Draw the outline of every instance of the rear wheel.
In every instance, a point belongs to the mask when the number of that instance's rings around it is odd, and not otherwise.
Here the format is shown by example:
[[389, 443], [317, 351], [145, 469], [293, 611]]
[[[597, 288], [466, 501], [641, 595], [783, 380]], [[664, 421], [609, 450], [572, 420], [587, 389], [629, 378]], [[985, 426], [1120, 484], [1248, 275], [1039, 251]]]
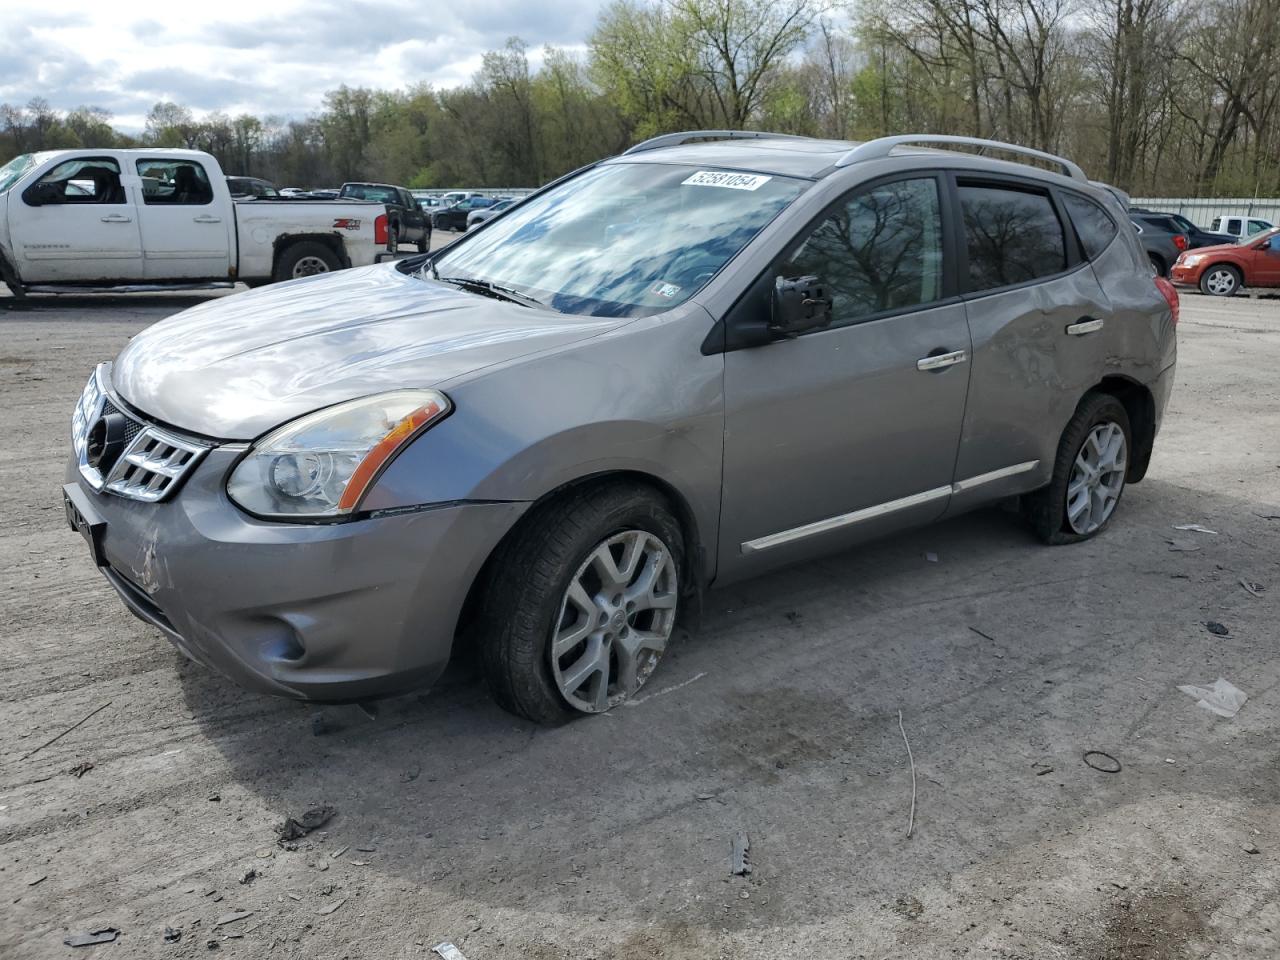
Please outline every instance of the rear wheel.
[[430, 230], [424, 227], [423, 231], [420, 238], [417, 243], [417, 249], [419, 253], [425, 253], [429, 252], [430, 246]]
[[1162, 258], [1154, 254], [1149, 254], [1149, 260], [1157, 275], [1161, 277], [1168, 277], [1168, 269]]
[[1199, 286], [1202, 292], [1209, 295], [1225, 297], [1233, 296], [1242, 287], [1242, 279], [1238, 270], [1231, 266], [1222, 264], [1212, 266], [1205, 270], [1201, 277]]
[[551, 504], [526, 523], [503, 550], [486, 591], [480, 643], [485, 675], [493, 696], [503, 708], [540, 723], [561, 723], [577, 714], [605, 712], [636, 693], [650, 677], [670, 641], [677, 615], [684, 542], [680, 527], [662, 498], [643, 488], [618, 484], [586, 488]]
[[304, 241], [289, 246], [278, 257], [274, 278], [277, 282], [337, 271], [341, 267], [338, 258], [332, 249], [318, 242]]
[[1128, 415], [1121, 402], [1109, 394], [1091, 393], [1084, 398], [1062, 435], [1050, 484], [1027, 496], [1025, 503], [1028, 518], [1035, 532], [1044, 542], [1055, 545], [1076, 542], [1093, 537], [1108, 526], [1123, 493], [1132, 442]]

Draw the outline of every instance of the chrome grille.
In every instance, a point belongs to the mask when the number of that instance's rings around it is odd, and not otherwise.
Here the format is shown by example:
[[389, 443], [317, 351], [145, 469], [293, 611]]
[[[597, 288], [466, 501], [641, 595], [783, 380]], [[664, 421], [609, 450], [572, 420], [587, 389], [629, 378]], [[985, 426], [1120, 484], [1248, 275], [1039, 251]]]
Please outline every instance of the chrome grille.
[[[132, 499], [150, 502], [160, 502], [177, 489], [185, 475], [194, 467], [209, 448], [207, 444], [181, 436], [141, 420], [111, 401], [106, 388], [105, 365], [100, 365], [88, 382], [72, 417], [72, 438], [80, 472], [94, 489]], [[96, 465], [89, 463], [88, 451], [90, 431], [97, 420], [109, 414], [118, 414], [125, 418], [124, 448], [104, 477]]]

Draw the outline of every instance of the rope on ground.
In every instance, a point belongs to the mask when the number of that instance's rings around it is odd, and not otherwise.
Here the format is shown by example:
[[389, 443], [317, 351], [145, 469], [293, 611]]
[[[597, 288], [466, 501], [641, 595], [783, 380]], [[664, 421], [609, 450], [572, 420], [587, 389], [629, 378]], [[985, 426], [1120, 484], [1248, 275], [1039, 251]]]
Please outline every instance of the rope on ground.
[[917, 794], [916, 770], [910, 745], [903, 724], [902, 710], [898, 710], [898, 723], [903, 740], [907, 750], [910, 765], [912, 786], [909, 821], [906, 836], [909, 840], [913, 833]]

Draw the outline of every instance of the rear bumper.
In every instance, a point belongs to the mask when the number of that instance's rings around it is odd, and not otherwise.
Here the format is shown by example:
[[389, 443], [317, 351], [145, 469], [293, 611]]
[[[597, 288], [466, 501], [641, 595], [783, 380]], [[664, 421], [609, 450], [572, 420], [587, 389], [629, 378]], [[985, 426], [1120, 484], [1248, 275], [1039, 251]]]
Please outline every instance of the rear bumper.
[[91, 491], [72, 464], [67, 470], [67, 491], [101, 522], [97, 551], [102, 573], [134, 614], [161, 630], [181, 652], [253, 690], [303, 699], [345, 702], [397, 693], [432, 682], [447, 664], [464, 600], [486, 557], [528, 505], [520, 503], [454, 504], [339, 524], [267, 523], [244, 515], [224, 495], [223, 478], [238, 452], [215, 448], [171, 501], [149, 504]]

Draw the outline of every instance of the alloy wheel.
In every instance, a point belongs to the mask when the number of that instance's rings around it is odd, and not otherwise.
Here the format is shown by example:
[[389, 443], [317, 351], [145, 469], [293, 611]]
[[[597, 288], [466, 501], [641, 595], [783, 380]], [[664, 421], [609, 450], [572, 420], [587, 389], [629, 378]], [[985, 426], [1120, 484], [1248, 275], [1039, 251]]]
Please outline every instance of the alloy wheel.
[[1236, 277], [1231, 271], [1224, 268], [1219, 268], [1210, 272], [1205, 280], [1205, 285], [1209, 292], [1215, 295], [1224, 296], [1231, 294], [1234, 290], [1236, 285]]
[[628, 530], [606, 538], [591, 551], [572, 578], [563, 597], [550, 644], [551, 669], [559, 691], [572, 708], [594, 714], [608, 710], [636, 692], [650, 676], [666, 648], [675, 623], [678, 594], [678, 570], [670, 551], [660, 538], [644, 530]]
[[1086, 535], [1098, 530], [1109, 518], [1114, 510], [1124, 486], [1127, 463], [1127, 445], [1124, 431], [1118, 423], [1107, 421], [1093, 426], [1076, 456], [1068, 483], [1066, 501], [1067, 520], [1075, 534]]

